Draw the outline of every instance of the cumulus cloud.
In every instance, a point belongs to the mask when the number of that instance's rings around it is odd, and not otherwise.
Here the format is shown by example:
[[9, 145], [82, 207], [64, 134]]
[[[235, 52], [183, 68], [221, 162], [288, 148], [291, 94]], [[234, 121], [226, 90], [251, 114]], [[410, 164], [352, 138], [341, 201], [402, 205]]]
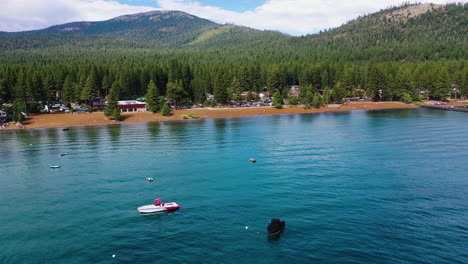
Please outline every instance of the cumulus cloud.
[[[298, 35], [310, 33], [314, 33], [320, 30], [339, 26], [350, 20], [355, 18], [360, 15], [369, 14], [402, 2], [391, 0], [313, 0], [269, 0], [252, 11], [239, 12], [229, 11], [219, 7], [202, 5], [199, 1], [189, 0], [156, 0], [162, 9], [180, 10], [205, 18], [224, 23], [228, 22], [260, 29], [264, 29], [277, 30]], [[432, 3], [445, 4], [448, 0], [433, 0]]]
[[109, 19], [124, 14], [143, 12], [156, 9], [151, 7], [134, 6], [122, 4], [115, 1], [95, 0], [2, 0], [0, 12], [0, 31], [19, 31], [39, 29], [58, 24], [77, 21], [97, 21]]

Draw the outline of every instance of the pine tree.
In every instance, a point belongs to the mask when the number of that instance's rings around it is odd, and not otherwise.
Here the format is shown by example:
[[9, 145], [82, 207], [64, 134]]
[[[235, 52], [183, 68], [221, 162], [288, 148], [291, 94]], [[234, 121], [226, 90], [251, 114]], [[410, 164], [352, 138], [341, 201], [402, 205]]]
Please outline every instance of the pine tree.
[[231, 83], [231, 88], [233, 96], [233, 100], [236, 102], [241, 102], [242, 100], [242, 95], [241, 97], [242, 90], [241, 85], [239, 81], [235, 76], [233, 80]]
[[312, 85], [308, 85], [304, 87], [303, 88], [300, 93], [299, 98], [300, 102], [305, 105], [305, 108], [309, 108], [309, 107], [313, 102], [314, 94]]
[[322, 73], [321, 76], [321, 82], [322, 86], [321, 86], [322, 88], [327, 87], [331, 86], [330, 85], [330, 81], [329, 74], [326, 68]]
[[333, 88], [333, 89], [331, 93], [331, 99], [336, 103], [342, 103], [346, 93], [340, 82], [338, 82]]
[[3, 103], [7, 101], [6, 96], [7, 98], [7, 94], [6, 83], [5, 85], [6, 81], [4, 79], [0, 79], [0, 108], [3, 104]]
[[322, 106], [322, 101], [321, 97], [319, 93], [315, 93], [314, 97], [313, 98], [313, 106], [316, 108], [320, 108], [321, 104]]
[[214, 91], [213, 93], [215, 101], [219, 104], [227, 104], [229, 99], [228, 91], [227, 90], [228, 86], [228, 82], [226, 81], [225, 74], [221, 71], [220, 70], [215, 74], [214, 83]]
[[111, 88], [112, 82], [111, 82], [109, 77], [108, 75], [104, 75], [103, 80], [102, 78], [102, 82], [101, 86], [103, 91], [104, 89], [104, 96], [107, 96]]
[[239, 73], [240, 71], [240, 76], [239, 80], [240, 88], [241, 92], [251, 90], [252, 86], [251, 74], [248, 68], [244, 66], [240, 68]]
[[148, 110], [153, 112], [154, 113], [159, 112], [161, 108], [160, 104], [159, 103], [159, 92], [153, 80], [150, 80], [148, 87], [146, 96], [147, 108]]
[[468, 65], [464, 70], [462, 76], [462, 78], [460, 84], [460, 92], [463, 97], [468, 97]]
[[71, 103], [73, 99], [73, 89], [74, 85], [72, 81], [70, 76], [67, 76], [63, 84], [62, 91], [62, 103], [63, 103], [69, 106]]
[[164, 103], [161, 110], [161, 115], [164, 116], [169, 116], [171, 114], [171, 110], [168, 104], [166, 103]]
[[246, 99], [246, 101], [250, 102], [254, 100], [253, 94], [252, 91], [248, 91]]
[[104, 116], [112, 118], [110, 119], [119, 120], [113, 118], [117, 116], [116, 111], [117, 110], [118, 111], [120, 116], [120, 110], [118, 107], [118, 102], [120, 94], [120, 87], [119, 82], [115, 81], [112, 85], [112, 87], [109, 93], [107, 100], [107, 105], [104, 111]]
[[25, 119], [23, 112], [26, 112], [26, 105], [23, 101], [19, 100], [15, 100], [14, 104], [13, 105], [13, 120], [17, 122], [23, 122]]
[[27, 106], [28, 100], [26, 90], [26, 85], [25, 74], [26, 74], [22, 69], [18, 74], [17, 80], [14, 89], [14, 96], [15, 100], [13, 101], [17, 102], [17, 105], [19, 104], [18, 102], [22, 102], [24, 106], [24, 107], [25, 108], [20, 111], [25, 111], [27, 114], [27, 109], [26, 104]]
[[116, 108], [114, 108], [114, 109], [111, 116], [111, 120], [121, 121], [120, 120], [122, 119], [120, 109]]
[[[402, 68], [400, 68], [395, 77], [395, 83], [393, 89], [393, 98], [389, 98], [392, 100], [399, 100], [400, 98], [404, 101], [408, 101], [409, 100], [404, 100], [402, 97], [405, 93], [409, 95], [413, 98], [414, 97], [416, 93], [414, 81], [409, 70]], [[407, 99], [409, 98], [404, 98]]]
[[267, 83], [268, 89], [269, 91], [273, 91], [277, 90], [282, 91], [286, 86], [286, 82], [284, 74], [278, 66], [276, 66], [271, 68], [268, 72], [267, 78]]
[[326, 105], [330, 103], [331, 94], [331, 90], [327, 87], [324, 91], [323, 98], [322, 96], [323, 102], [323, 104]]
[[383, 84], [383, 80], [384, 78], [383, 74], [378, 66], [372, 62], [368, 65], [368, 70], [366, 86], [368, 96], [369, 96], [374, 100], [380, 100], [381, 98], [381, 91], [384, 90]]
[[27, 104], [27, 107], [30, 103], [39, 101], [42, 99], [41, 92], [43, 89], [42, 85], [42, 81], [38, 73], [34, 72], [27, 75], [28, 76], [26, 80], [26, 89], [28, 105]]
[[277, 89], [273, 95], [273, 102], [272, 102], [274, 107], [278, 109], [282, 109], [283, 107], [284, 100], [282, 95], [280, 91], [278, 90]]
[[95, 80], [93, 76], [89, 76], [86, 80], [85, 84], [81, 92], [80, 96], [80, 100], [85, 101], [89, 104], [90, 101], [95, 97], [96, 97], [96, 85]]
[[450, 93], [451, 87], [451, 83], [450, 76], [446, 67], [436, 71], [436, 73], [435, 78], [433, 86], [433, 90], [431, 92], [431, 96], [433, 99], [440, 100], [446, 100], [449, 93]]
[[53, 80], [51, 75], [46, 75], [46, 77], [41, 79], [43, 80], [43, 90], [41, 94], [41, 101], [53, 101], [55, 98], [56, 100], [56, 92], [57, 92], [54, 85], [54, 80]]
[[185, 90], [183, 89], [183, 85], [181, 80], [178, 80], [174, 82], [168, 82], [167, 84], [166, 91], [166, 95], [169, 101], [170, 101], [174, 104], [174, 108], [177, 109], [179, 105], [181, 105], [187, 98], [187, 94]]
[[196, 78], [192, 80], [190, 85], [192, 90], [194, 94], [194, 102], [199, 103], [203, 103], [206, 99], [207, 95], [206, 97], [205, 83], [203, 79], [196, 77]]
[[342, 83], [343, 88], [346, 90], [348, 95], [354, 95], [354, 86], [353, 77], [351, 69], [347, 68], [346, 68], [344, 72]]

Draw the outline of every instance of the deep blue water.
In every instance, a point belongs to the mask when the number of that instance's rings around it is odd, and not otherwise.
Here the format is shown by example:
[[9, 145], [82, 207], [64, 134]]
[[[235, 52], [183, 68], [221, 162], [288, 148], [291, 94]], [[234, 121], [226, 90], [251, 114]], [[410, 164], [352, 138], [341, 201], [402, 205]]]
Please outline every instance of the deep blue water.
[[[405, 110], [371, 111], [273, 116], [74, 128], [66, 132], [61, 129], [41, 129], [0, 133], [0, 263], [468, 263], [468, 115], [463, 113], [418, 109]], [[150, 204], [155, 197], [178, 203], [183, 207], [175, 213], [141, 217], [136, 210], [138, 206]], [[267, 240], [266, 229], [271, 217], [282, 218], [287, 222], [285, 231], [278, 240]], [[60, 164], [62, 169], [49, 169], [51, 164]], [[156, 178], [153, 183], [144, 182], [146, 177]], [[256, 158], [257, 164], [248, 163], [249, 158]], [[60, 157], [60, 152], [69, 152], [70, 156]]]

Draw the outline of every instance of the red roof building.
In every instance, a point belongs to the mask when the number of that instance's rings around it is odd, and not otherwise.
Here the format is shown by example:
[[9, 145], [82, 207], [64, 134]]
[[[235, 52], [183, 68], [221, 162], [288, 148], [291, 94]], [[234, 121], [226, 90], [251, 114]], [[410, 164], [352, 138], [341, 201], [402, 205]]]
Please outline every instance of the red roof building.
[[121, 112], [146, 112], [146, 107], [147, 103], [139, 101], [133, 100], [129, 100], [125, 101], [118, 101], [118, 108], [119, 108]]

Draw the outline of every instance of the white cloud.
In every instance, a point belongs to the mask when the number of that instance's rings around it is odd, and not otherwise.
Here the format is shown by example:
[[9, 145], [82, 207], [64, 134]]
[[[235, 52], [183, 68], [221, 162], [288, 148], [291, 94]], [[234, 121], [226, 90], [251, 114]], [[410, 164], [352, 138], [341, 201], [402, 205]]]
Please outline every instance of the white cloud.
[[[329, 0], [268, 0], [266, 3], [252, 11], [239, 12], [229, 11], [219, 7], [209, 6], [203, 5], [199, 2], [191, 0], [156, 0], [162, 9], [179, 10], [219, 22], [224, 23], [228, 22], [260, 29], [278, 30], [295, 34], [301, 34], [314, 33], [321, 30], [339, 26], [346, 22], [359, 16], [378, 11], [393, 5], [397, 5], [404, 1], [380, 0], [337, 0], [333, 1]], [[433, 0], [432, 3], [445, 4], [448, 0]]]
[[134, 6], [122, 4], [115, 1], [93, 0], [2, 0], [0, 12], [0, 31], [19, 31], [39, 29], [54, 25], [78, 21], [97, 21], [109, 19], [124, 14], [143, 12], [151, 10], [155, 10], [155, 8], [149, 7]]

